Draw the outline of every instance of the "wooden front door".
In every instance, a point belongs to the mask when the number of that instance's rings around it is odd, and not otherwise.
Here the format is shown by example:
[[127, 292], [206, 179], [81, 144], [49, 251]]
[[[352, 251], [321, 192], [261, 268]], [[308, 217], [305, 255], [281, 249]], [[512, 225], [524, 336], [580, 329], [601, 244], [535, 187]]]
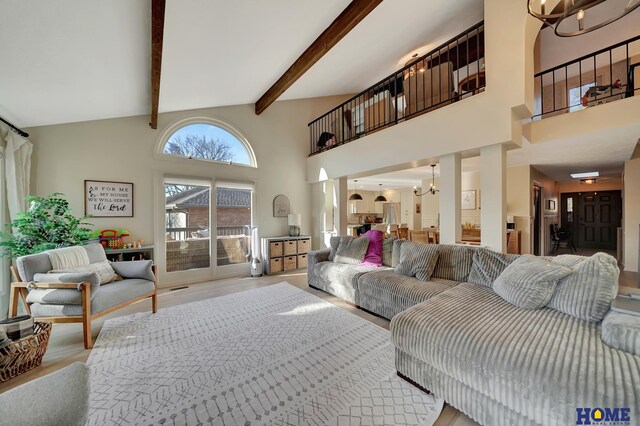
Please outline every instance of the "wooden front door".
[[[562, 201], [563, 208], [562, 217], [562, 226], [571, 229], [574, 241], [578, 247], [605, 250], [617, 250], [617, 228], [621, 226], [622, 212], [621, 191], [604, 191], [602, 192], [586, 192], [570, 194], [563, 194]], [[567, 213], [567, 198], [573, 199], [573, 213]]]

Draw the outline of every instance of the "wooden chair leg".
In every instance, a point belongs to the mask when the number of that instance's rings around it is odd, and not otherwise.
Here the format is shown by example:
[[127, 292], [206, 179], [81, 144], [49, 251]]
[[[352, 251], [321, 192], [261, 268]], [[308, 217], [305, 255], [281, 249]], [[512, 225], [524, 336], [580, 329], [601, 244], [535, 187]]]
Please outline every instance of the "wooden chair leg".
[[152, 297], [152, 313], [157, 313], [157, 302], [158, 304], [157, 295], [157, 291]]
[[16, 286], [11, 286], [10, 290], [9, 301], [9, 317], [13, 317], [17, 316], [18, 312], [19, 293], [18, 295], [19, 290]]
[[90, 284], [84, 283], [82, 286], [82, 317], [84, 345], [85, 349], [92, 349], [92, 340], [91, 317], [91, 305], [90, 288]]

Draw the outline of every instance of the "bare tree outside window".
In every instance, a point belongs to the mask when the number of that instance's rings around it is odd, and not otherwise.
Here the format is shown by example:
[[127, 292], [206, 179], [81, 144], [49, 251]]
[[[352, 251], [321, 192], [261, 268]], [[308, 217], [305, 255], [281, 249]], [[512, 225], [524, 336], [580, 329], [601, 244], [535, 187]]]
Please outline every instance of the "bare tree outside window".
[[222, 140], [209, 138], [205, 135], [188, 134], [185, 136], [174, 136], [168, 141], [165, 147], [165, 153], [191, 158], [211, 160], [226, 162], [233, 162], [235, 155], [230, 145]]

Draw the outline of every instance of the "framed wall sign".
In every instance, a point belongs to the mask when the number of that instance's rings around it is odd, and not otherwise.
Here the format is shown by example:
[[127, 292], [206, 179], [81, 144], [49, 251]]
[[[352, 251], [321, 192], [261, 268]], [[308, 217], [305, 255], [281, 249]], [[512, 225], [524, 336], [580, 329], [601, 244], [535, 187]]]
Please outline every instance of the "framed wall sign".
[[134, 211], [134, 195], [133, 183], [84, 180], [85, 202], [85, 214], [95, 217], [133, 217]]

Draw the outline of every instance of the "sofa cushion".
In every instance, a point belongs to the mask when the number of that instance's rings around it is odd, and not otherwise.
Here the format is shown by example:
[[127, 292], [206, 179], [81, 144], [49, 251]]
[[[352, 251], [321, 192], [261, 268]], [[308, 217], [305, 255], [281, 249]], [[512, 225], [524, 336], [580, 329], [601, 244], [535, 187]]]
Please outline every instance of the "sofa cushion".
[[602, 339], [604, 343], [611, 347], [640, 356], [640, 316], [627, 314], [610, 310], [602, 322]]
[[546, 261], [538, 257], [530, 255], [523, 255], [507, 266], [493, 284], [494, 291], [504, 299], [515, 306], [525, 309], [538, 309], [543, 307], [550, 301], [559, 280], [571, 274], [571, 269], [563, 266]]
[[317, 281], [315, 285], [316, 287], [350, 302], [356, 303], [356, 296], [358, 281], [358, 277], [370, 271], [381, 269], [378, 267], [372, 266], [344, 264], [331, 262], [320, 262], [315, 265], [314, 272]]
[[393, 255], [394, 241], [398, 238], [394, 236], [390, 237], [384, 239], [383, 243], [382, 254], [382, 264], [385, 266], [393, 266]]
[[369, 238], [359, 238], [345, 239], [341, 240], [334, 257], [333, 261], [337, 263], [356, 265], [362, 262], [369, 245]]
[[[469, 283], [462, 283], [394, 316], [390, 325], [392, 340], [399, 353], [405, 353], [430, 366], [473, 390], [480, 395], [485, 395], [528, 419], [527, 424], [575, 424], [576, 407], [631, 407], [633, 413], [640, 413], [640, 400], [637, 395], [640, 384], [640, 357], [608, 347], [600, 338], [601, 327], [596, 323], [587, 322], [551, 309], [525, 310], [516, 307], [503, 300], [492, 289]], [[420, 385], [428, 388], [432, 385], [427, 377]]]
[[547, 306], [551, 308], [587, 321], [597, 322], [601, 321], [610, 309], [611, 303], [616, 296], [619, 285], [618, 281], [620, 272], [615, 258], [605, 253], [597, 253], [588, 258], [582, 257], [581, 259], [576, 256], [559, 256], [553, 259], [554, 263], [567, 266], [573, 269], [571, 274], [559, 282], [556, 290]]
[[334, 236], [330, 237], [330, 248], [329, 261], [333, 261], [340, 243], [340, 242], [344, 240], [344, 241], [354, 239], [354, 237], [347, 235], [343, 235], [345, 236]]
[[[154, 291], [155, 287], [154, 283], [148, 280], [136, 279], [126, 279], [103, 286], [100, 286], [95, 295], [91, 301], [91, 310], [92, 314], [98, 313], [110, 308], [131, 300], [135, 298]], [[31, 305], [32, 316], [36, 317], [51, 316], [82, 316], [82, 305], [64, 305], [35, 303]]]
[[459, 282], [434, 278], [430, 281], [421, 281], [414, 277], [397, 274], [391, 269], [379, 271], [373, 271], [358, 277], [358, 297], [356, 305], [389, 319], [408, 308], [424, 301], [455, 286]]
[[468, 246], [456, 245], [440, 245], [438, 260], [433, 275], [435, 277], [461, 282], [467, 281], [473, 264], [473, 256], [476, 249]]
[[493, 283], [509, 264], [519, 257], [519, 255], [498, 253], [486, 248], [478, 248], [473, 255], [472, 268], [467, 281], [487, 287], [492, 287]]
[[418, 280], [428, 281], [431, 277], [438, 259], [439, 245], [433, 244], [426, 244], [411, 242], [409, 241], [402, 244], [400, 252], [400, 263], [395, 268], [395, 273], [411, 277], [415, 276]]
[[382, 253], [384, 234], [382, 231], [374, 230], [369, 230], [361, 237], [369, 239], [368, 247], [363, 260], [361, 264], [369, 266], [382, 266]]
[[392, 260], [391, 267], [395, 268], [399, 265], [400, 261], [401, 251], [401, 247], [404, 243], [408, 241], [409, 240], [403, 239], [395, 239], [393, 242], [392, 256]]

